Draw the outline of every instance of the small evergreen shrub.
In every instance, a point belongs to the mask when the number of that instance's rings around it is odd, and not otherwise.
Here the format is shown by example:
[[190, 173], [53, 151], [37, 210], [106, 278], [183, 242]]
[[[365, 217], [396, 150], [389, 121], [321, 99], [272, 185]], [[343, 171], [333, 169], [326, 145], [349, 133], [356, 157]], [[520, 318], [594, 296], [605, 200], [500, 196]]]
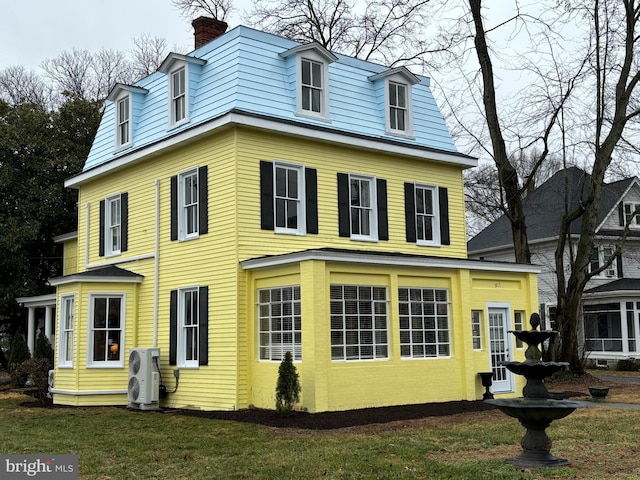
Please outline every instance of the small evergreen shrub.
[[10, 374], [14, 369], [25, 361], [31, 358], [28, 346], [22, 337], [21, 331], [17, 331], [14, 337], [12, 342], [8, 360], [9, 370]]
[[51, 368], [51, 364], [47, 358], [33, 358], [23, 362], [12, 371], [11, 375], [13, 380], [14, 376], [24, 379], [25, 385], [29, 380], [29, 386], [34, 387], [36, 390], [30, 394], [34, 397], [43, 405], [50, 403], [48, 396], [48, 373]]
[[34, 358], [39, 359], [47, 359], [52, 366], [54, 362], [54, 351], [49, 340], [42, 330], [40, 332], [36, 341], [35, 349], [34, 354]]
[[287, 351], [279, 367], [277, 384], [276, 389], [276, 409], [278, 413], [289, 416], [292, 412], [295, 404], [299, 402], [299, 397], [301, 389], [299, 381], [299, 376], [293, 361], [291, 353]]

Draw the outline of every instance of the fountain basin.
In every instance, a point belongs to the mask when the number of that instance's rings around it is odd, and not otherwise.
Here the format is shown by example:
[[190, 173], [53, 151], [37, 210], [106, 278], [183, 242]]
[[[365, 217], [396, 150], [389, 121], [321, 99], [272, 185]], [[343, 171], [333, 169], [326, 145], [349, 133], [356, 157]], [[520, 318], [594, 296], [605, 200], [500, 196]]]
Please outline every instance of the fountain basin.
[[572, 413], [576, 409], [590, 406], [587, 402], [549, 399], [540, 399], [513, 398], [509, 399], [501, 399], [485, 400], [485, 402], [496, 406], [506, 414], [512, 417], [529, 422], [530, 421], [551, 423], [551, 421], [563, 418]]
[[549, 339], [554, 338], [558, 333], [557, 331], [549, 330], [522, 330], [516, 331], [510, 330], [509, 333], [511, 333], [517, 338], [525, 343], [529, 345], [538, 345]]
[[569, 365], [567, 362], [542, 362], [534, 363], [509, 361], [510, 362], [501, 362], [507, 369], [516, 374], [525, 376], [526, 378], [541, 379], [547, 378], [563, 368]]

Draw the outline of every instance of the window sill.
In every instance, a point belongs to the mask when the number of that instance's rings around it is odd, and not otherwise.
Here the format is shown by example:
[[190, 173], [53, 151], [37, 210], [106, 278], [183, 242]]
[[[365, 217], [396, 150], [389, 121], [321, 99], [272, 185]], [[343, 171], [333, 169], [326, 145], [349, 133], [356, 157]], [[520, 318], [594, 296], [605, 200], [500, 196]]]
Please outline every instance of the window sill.
[[172, 132], [170, 131], [175, 130], [189, 123], [189, 119], [186, 119], [179, 122], [171, 124], [169, 124], [167, 128], [167, 132]]
[[129, 143], [115, 147], [113, 153], [115, 155], [120, 153], [133, 147], [133, 143], [131, 142], [129, 142]]
[[387, 135], [405, 139], [410, 140], [416, 140], [416, 138], [413, 134], [409, 133], [404, 133], [401, 131], [386, 130], [385, 133]]
[[91, 369], [120, 369], [124, 368], [124, 362], [120, 361], [122, 362], [104, 363], [99, 363], [87, 364], [86, 368]]
[[295, 112], [295, 116], [312, 120], [315, 120], [327, 123], [332, 123], [332, 121], [330, 117], [318, 114], [309, 113], [305, 111], [301, 111], [299, 110]]
[[365, 242], [373, 243], [377, 243], [380, 241], [376, 238], [370, 237], [350, 236], [350, 240], [354, 241]]

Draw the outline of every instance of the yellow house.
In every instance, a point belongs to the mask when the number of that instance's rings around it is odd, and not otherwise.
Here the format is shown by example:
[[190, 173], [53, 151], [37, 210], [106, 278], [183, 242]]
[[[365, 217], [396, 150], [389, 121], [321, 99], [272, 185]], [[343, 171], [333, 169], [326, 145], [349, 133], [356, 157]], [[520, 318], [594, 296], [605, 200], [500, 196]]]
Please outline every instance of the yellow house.
[[[524, 356], [507, 331], [522, 324], [537, 307], [537, 268], [529, 266], [467, 259], [462, 170], [475, 165], [475, 159], [457, 152], [433, 98], [427, 78], [328, 52], [318, 44], [304, 45], [242, 26], [200, 45], [189, 55], [171, 54], [154, 74], [133, 85], [117, 85], [108, 98], [103, 119], [83, 172], [65, 183], [79, 191], [77, 235], [66, 236], [65, 274], [49, 282], [57, 288], [54, 403], [72, 405], [130, 405], [141, 408], [170, 407], [201, 409], [273, 408], [278, 367], [286, 352], [291, 352], [303, 386], [299, 407], [315, 412], [378, 406], [479, 399], [484, 391], [477, 373], [493, 369], [495, 394], [517, 395], [516, 380], [499, 362]], [[138, 380], [138, 369], [151, 372]]]

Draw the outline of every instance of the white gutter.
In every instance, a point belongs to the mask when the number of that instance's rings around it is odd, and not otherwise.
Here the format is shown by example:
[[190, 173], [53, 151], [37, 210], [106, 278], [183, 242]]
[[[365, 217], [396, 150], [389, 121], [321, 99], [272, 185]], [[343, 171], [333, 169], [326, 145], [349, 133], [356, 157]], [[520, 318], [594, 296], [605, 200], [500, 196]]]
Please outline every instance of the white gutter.
[[156, 196], [155, 203], [155, 243], [154, 250], [155, 248], [154, 263], [154, 298], [153, 321], [153, 337], [152, 346], [157, 348], [158, 340], [158, 332], [159, 310], [158, 304], [159, 300], [159, 249], [160, 235], [159, 231], [160, 219], [160, 180], [156, 178], [155, 185], [155, 192]]

